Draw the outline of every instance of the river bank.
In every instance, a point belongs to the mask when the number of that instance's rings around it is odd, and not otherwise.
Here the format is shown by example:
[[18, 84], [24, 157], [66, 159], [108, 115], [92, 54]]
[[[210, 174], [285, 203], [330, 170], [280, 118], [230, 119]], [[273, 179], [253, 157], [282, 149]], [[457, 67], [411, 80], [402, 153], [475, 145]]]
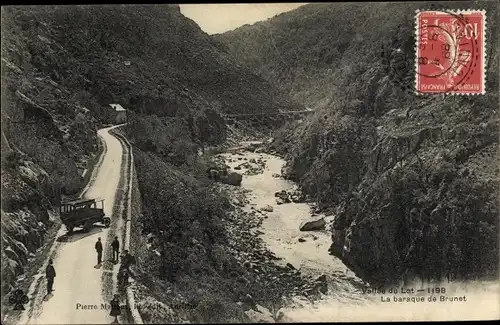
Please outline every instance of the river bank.
[[[299, 230], [300, 223], [314, 216], [312, 206], [306, 203], [295, 203], [277, 204], [275, 193], [283, 190], [292, 192], [297, 190], [297, 184], [277, 176], [286, 162], [279, 157], [256, 150], [257, 142], [243, 144], [224, 153], [218, 155], [232, 171], [244, 174], [240, 189], [233, 191], [240, 193], [237, 203], [246, 214], [265, 213], [265, 218], [255, 225], [255, 235], [262, 239], [266, 247], [279, 258], [275, 263], [283, 265], [289, 264], [298, 269], [303, 277], [312, 279], [325, 275], [328, 291], [317, 299], [309, 299], [299, 290], [280, 312], [278, 320], [289, 322], [320, 321], [375, 321], [404, 320], [444, 320], [450, 318], [450, 311], [458, 319], [479, 319], [481, 315], [489, 314], [493, 315], [499, 310], [493, 302], [498, 302], [498, 284], [482, 282], [460, 283], [440, 283], [424, 284], [416, 282], [406, 289], [427, 290], [431, 287], [445, 288], [446, 294], [418, 292], [414, 295], [403, 295], [400, 288], [396, 294], [378, 292], [358, 278], [337, 258], [327, 253], [331, 243], [330, 223], [335, 216], [325, 216], [326, 226], [324, 230], [305, 232]], [[463, 307], [480, 306], [485, 306], [482, 313], [475, 313]], [[468, 297], [469, 301], [449, 301], [455, 297], [462, 296]], [[421, 303], [412, 302], [411, 297], [422, 299]], [[261, 211], [269, 205], [272, 211]]]
[[[233, 192], [233, 199], [246, 215], [258, 213], [266, 216], [256, 226], [256, 235], [263, 240], [266, 247], [280, 259], [274, 262], [280, 265], [290, 265], [299, 270], [302, 276], [310, 282], [321, 277], [325, 278], [328, 290], [313, 298], [307, 292], [295, 291], [293, 297], [287, 304], [291, 311], [307, 305], [311, 307], [326, 297], [334, 297], [338, 300], [351, 304], [357, 304], [367, 300], [367, 296], [362, 293], [366, 289], [366, 285], [338, 259], [330, 255], [328, 251], [331, 241], [330, 224], [334, 217], [330, 215], [314, 215], [314, 207], [307, 203], [292, 203], [278, 204], [274, 193], [283, 191], [294, 192], [298, 190], [297, 185], [291, 181], [278, 177], [285, 162], [282, 158], [270, 154], [245, 150], [247, 144], [259, 144], [253, 141], [218, 155], [231, 170], [243, 174], [243, 180], [240, 189]], [[323, 217], [326, 222], [324, 230], [308, 231], [299, 231], [300, 224], [312, 217]], [[294, 321], [292, 317], [283, 311], [283, 321]], [[240, 199], [243, 192], [244, 198]]]

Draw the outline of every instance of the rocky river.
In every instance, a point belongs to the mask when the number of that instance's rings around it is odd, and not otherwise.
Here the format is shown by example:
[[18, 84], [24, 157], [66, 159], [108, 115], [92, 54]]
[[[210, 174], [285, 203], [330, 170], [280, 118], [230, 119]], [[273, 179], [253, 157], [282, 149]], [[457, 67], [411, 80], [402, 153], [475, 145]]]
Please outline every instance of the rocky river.
[[[276, 156], [268, 154], [242, 150], [221, 154], [225, 162], [232, 170], [243, 174], [243, 180], [240, 186], [245, 190], [248, 203], [241, 208], [248, 213], [256, 210], [265, 212], [267, 216], [262, 222], [259, 228], [261, 237], [268, 248], [281, 259], [278, 263], [291, 264], [304, 275], [314, 278], [325, 275], [329, 293], [323, 299], [334, 298], [340, 302], [351, 304], [357, 304], [367, 301], [362, 289], [365, 285], [362, 280], [357, 277], [338, 259], [328, 253], [328, 249], [331, 244], [330, 223], [334, 217], [314, 214], [314, 207], [307, 203], [296, 203], [292, 202], [279, 204], [275, 193], [283, 191], [294, 193], [298, 190], [297, 185], [291, 181], [279, 177], [285, 161]], [[293, 298], [294, 303], [284, 309], [286, 321], [300, 321], [303, 316], [294, 316], [298, 310], [312, 310], [316, 308], [315, 304], [300, 296]], [[326, 222], [324, 229], [312, 231], [299, 231], [301, 223], [312, 218], [323, 217]]]
[[[267, 216], [259, 223], [257, 233], [270, 251], [280, 258], [276, 263], [292, 266], [309, 278], [325, 277], [328, 289], [326, 294], [321, 294], [320, 299], [307, 299], [299, 293], [280, 311], [279, 321], [286, 322], [357, 321], [424, 320], [449, 319], [451, 309], [458, 319], [474, 319], [475, 317], [458, 303], [449, 304], [444, 308], [431, 308], [443, 306], [444, 302], [434, 303], [426, 301], [419, 303], [410, 298], [428, 299], [428, 295], [421, 294], [411, 295], [390, 295], [388, 291], [385, 297], [360, 279], [337, 258], [327, 253], [331, 243], [330, 224], [334, 217], [314, 213], [314, 207], [307, 203], [283, 202], [276, 194], [283, 191], [293, 193], [298, 190], [297, 185], [291, 181], [282, 178], [280, 174], [285, 161], [278, 156], [252, 150], [238, 148], [218, 155], [233, 172], [238, 172], [244, 176], [240, 186], [246, 198], [238, 203], [242, 210], [250, 214], [257, 211]], [[476, 283], [470, 285], [467, 295], [483, 301], [488, 297], [492, 298], [496, 291], [487, 284]], [[326, 224], [323, 230], [303, 231], [299, 229], [302, 222], [323, 216]], [[447, 284], [448, 289], [454, 287], [455, 291], [463, 289], [463, 284]], [[408, 302], [400, 302], [390, 300], [395, 297], [409, 298]], [[414, 288], [424, 288], [423, 284], [415, 284]]]

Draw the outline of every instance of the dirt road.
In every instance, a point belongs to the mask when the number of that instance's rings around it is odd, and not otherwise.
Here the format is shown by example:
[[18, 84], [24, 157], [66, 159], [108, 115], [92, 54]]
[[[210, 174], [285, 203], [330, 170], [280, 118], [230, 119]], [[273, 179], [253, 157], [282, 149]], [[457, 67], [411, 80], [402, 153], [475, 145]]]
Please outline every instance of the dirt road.
[[[31, 306], [24, 313], [20, 323], [37, 324], [109, 324], [113, 319], [109, 314], [109, 301], [104, 301], [103, 295], [102, 272], [110, 272], [96, 267], [97, 261], [97, 255], [94, 246], [96, 241], [100, 237], [104, 247], [109, 244], [107, 240], [108, 228], [100, 227], [96, 225], [89, 233], [80, 232], [76, 227], [74, 234], [64, 237], [65, 232], [64, 225], [59, 234], [59, 240], [52, 255], [56, 272], [56, 277], [54, 283], [54, 291], [52, 295], [46, 295], [46, 281], [43, 279], [32, 300]], [[83, 196], [85, 198], [104, 198], [104, 211], [106, 216], [110, 216], [112, 220], [111, 227], [115, 227], [121, 218], [112, 214], [115, 201], [115, 196], [119, 186], [123, 149], [119, 140], [108, 132], [115, 127], [98, 130], [98, 134], [106, 144], [106, 150], [103, 154], [102, 161], [95, 171], [92, 179]], [[109, 260], [102, 263], [111, 263]]]

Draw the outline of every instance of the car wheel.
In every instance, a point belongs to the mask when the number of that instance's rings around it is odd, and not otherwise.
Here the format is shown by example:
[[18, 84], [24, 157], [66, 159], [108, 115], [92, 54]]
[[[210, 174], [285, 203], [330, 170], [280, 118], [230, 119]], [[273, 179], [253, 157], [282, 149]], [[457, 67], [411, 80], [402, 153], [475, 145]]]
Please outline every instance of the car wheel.
[[104, 217], [103, 219], [103, 223], [106, 228], [110, 226], [110, 223], [111, 221], [109, 217]]

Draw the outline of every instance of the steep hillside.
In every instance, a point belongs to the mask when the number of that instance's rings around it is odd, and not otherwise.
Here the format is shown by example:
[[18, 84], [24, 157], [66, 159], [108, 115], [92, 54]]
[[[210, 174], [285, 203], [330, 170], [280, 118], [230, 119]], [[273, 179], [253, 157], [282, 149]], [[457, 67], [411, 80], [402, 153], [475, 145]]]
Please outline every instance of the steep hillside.
[[296, 105], [291, 103], [261, 77], [236, 63], [234, 58], [208, 36], [194, 22], [182, 16], [177, 5], [106, 5], [102, 6], [21, 6], [2, 7], [2, 245], [6, 248], [2, 253], [2, 289], [5, 294], [14, 284], [15, 277], [23, 273], [28, 259], [46, 240], [47, 228], [57, 224], [57, 218], [47, 211], [57, 205], [62, 195], [76, 195], [87, 179], [81, 176], [100, 150], [95, 130], [103, 125], [103, 105], [119, 103], [129, 110], [129, 135], [137, 147], [175, 165], [191, 164], [200, 146], [218, 144], [226, 140], [226, 127], [221, 113], [258, 112], [293, 109]]
[[243, 27], [215, 37], [262, 75], [306, 106], [316, 109], [316, 114], [304, 123], [290, 125], [277, 133], [271, 148], [286, 156], [288, 163], [285, 173], [300, 183], [305, 190], [314, 197], [322, 208], [337, 213], [331, 251], [364, 278], [375, 284], [387, 284], [418, 277], [430, 279], [451, 278], [467, 278], [496, 275], [498, 271], [498, 127], [499, 41], [499, 8], [495, 2], [445, 3], [442, 7], [485, 9], [487, 13], [487, 94], [483, 96], [415, 96], [412, 90], [414, 74], [414, 39], [415, 9], [436, 7], [430, 3], [324, 4], [310, 4], [261, 23]]
[[[34, 48], [45, 45], [51, 40], [41, 35], [28, 35], [9, 12], [2, 7], [2, 108], [1, 112], [2, 128], [2, 156], [1, 167], [2, 189], [2, 297], [14, 286], [16, 277], [26, 272], [26, 265], [35, 261], [35, 252], [46, 242], [48, 234], [54, 234], [60, 223], [53, 208], [60, 202], [62, 196], [72, 196], [80, 190], [88, 178], [83, 176], [84, 170], [90, 167], [99, 149], [96, 132], [97, 122], [85, 106], [90, 105], [79, 97], [81, 90], [61, 80], [55, 81], [49, 73], [48, 68], [38, 63]], [[52, 60], [61, 60], [54, 55]]]

